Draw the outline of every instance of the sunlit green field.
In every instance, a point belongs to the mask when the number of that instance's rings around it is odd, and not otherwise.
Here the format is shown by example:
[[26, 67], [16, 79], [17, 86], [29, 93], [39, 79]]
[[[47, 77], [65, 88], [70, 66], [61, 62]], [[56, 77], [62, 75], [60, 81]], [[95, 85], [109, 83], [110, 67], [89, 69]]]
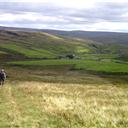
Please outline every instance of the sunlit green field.
[[41, 49], [37, 48], [39, 49], [34, 48], [36, 49], [32, 48], [29, 49], [22, 46], [18, 46], [14, 44], [4, 44], [0, 46], [3, 48], [5, 48], [9, 50], [13, 50], [12, 51], [25, 56], [27, 57], [40, 58], [44, 58], [42, 57], [47, 58], [51, 58], [55, 57], [55, 54], [47, 50]]
[[7, 82], [4, 87], [0, 87], [0, 127], [3, 128], [61, 128], [128, 128], [128, 88], [123, 88], [117, 87], [111, 84], [102, 84], [98, 85], [98, 84], [93, 85], [89, 84], [69, 84], [55, 83], [33, 82], [18, 82], [12, 81], [14, 82]]

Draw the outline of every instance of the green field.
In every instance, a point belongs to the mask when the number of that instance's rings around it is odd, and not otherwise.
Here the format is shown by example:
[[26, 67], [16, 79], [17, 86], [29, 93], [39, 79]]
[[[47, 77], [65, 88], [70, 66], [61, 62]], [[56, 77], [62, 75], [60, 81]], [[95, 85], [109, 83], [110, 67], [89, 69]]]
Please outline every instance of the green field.
[[1, 45], [1, 48], [5, 48], [9, 50], [17, 53], [25, 56], [31, 58], [54, 58], [55, 56], [55, 54], [50, 52], [51, 51], [40, 49], [33, 49], [35, 48], [31, 49], [33, 48], [27, 49], [29, 48], [24, 48], [23, 46], [19, 46], [12, 44], [5, 44], [7, 45], [3, 44], [5, 45]]
[[103, 61], [87, 60], [40, 60], [36, 61], [22, 61], [10, 62], [8, 63], [12, 65], [23, 66], [50, 66], [71, 65], [74, 70], [76, 69], [81, 70], [94, 71], [99, 72], [114, 73], [128, 73], [128, 63], [122, 63], [116, 62], [112, 61], [114, 62], [108, 61], [109, 62]]

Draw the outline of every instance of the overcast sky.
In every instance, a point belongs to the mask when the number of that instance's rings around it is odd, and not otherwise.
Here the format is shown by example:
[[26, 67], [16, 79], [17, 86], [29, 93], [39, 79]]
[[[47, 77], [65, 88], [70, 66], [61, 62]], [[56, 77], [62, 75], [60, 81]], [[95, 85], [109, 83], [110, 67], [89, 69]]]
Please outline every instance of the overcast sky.
[[0, 0], [0, 26], [22, 27], [32, 28], [47, 29], [72, 30], [77, 30], [98, 31], [111, 31], [128, 32], [128, 0]]

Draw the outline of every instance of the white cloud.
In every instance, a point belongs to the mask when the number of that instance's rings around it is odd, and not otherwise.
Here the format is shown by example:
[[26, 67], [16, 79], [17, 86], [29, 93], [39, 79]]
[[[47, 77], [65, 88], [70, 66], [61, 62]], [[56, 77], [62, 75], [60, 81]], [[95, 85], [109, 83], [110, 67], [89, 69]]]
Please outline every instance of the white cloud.
[[128, 31], [128, 23], [126, 22], [118, 23], [120, 22], [98, 22], [100, 23], [96, 23], [91, 26], [90, 27], [89, 29], [93, 31], [102, 31], [100, 30], [107, 31], [115, 31], [119, 32], [124, 31]]

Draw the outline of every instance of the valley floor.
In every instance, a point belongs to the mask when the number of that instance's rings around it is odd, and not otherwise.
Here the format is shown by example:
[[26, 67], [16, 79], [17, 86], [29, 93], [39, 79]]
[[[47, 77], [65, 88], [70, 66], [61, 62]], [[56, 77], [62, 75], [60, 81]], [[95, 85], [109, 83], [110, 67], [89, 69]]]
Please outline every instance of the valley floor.
[[89, 84], [69, 84], [55, 83], [33, 82], [12, 82], [7, 82], [4, 87], [0, 87], [0, 128], [58, 128], [128, 128], [128, 88], [117, 87], [112, 84], [102, 84], [98, 85], [94, 84], [93, 85]]

